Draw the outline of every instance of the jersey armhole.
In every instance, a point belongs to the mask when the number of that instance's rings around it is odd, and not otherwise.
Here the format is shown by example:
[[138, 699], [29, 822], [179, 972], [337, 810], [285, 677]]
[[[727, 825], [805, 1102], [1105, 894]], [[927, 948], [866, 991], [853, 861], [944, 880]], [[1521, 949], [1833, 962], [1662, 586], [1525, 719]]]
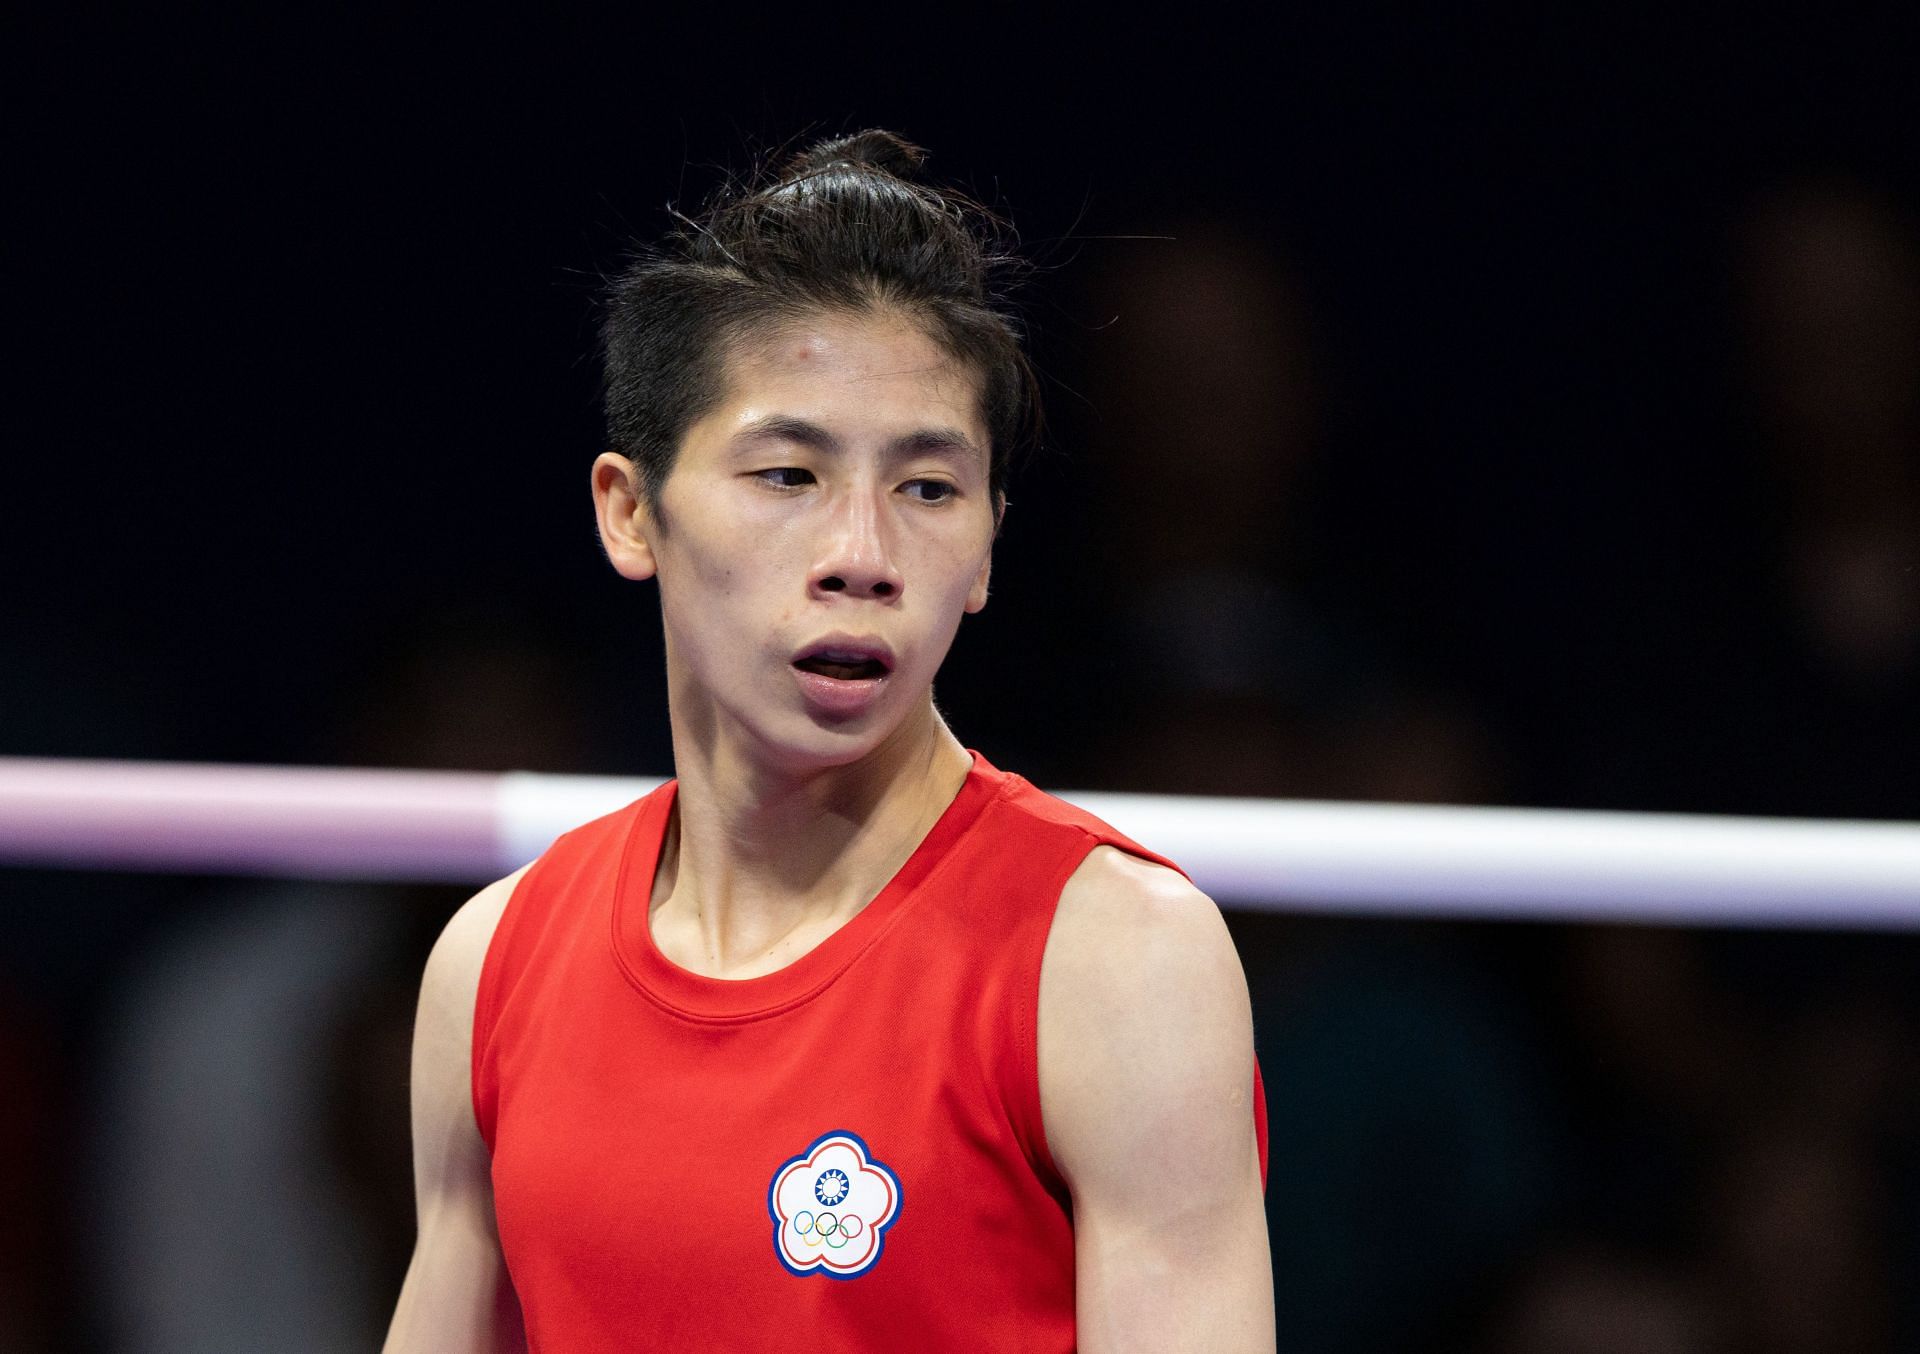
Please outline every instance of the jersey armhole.
[[503, 987], [508, 980], [506, 951], [512, 944], [532, 879], [541, 872], [541, 860], [536, 860], [517, 880], [491, 931], [476, 986], [469, 1051], [470, 1065], [470, 1102], [476, 1126], [490, 1155], [494, 1152], [499, 1090], [496, 1066], [492, 1057], [494, 1038], [504, 998]]
[[1024, 988], [1016, 1007], [1014, 1056], [1018, 1087], [1014, 1109], [1015, 1125], [1030, 1162], [1048, 1189], [1064, 1201], [1070, 1196], [1047, 1139], [1040, 1090], [1038, 1039], [1040, 984], [1046, 950], [1061, 895], [1067, 882], [1097, 847], [1112, 846], [1144, 860], [1170, 868], [1187, 877], [1177, 864], [1116, 832], [1097, 832], [1076, 824], [1076, 837], [1048, 874], [1042, 896], [1047, 900], [1027, 959]]
[[1012, 1023], [1014, 1082], [1011, 1110], [1015, 1128], [1030, 1165], [1048, 1191], [1070, 1209], [1070, 1193], [1049, 1148], [1040, 1091], [1038, 1036], [1040, 985], [1047, 945], [1064, 885], [1102, 840], [1081, 828], [1076, 838], [1048, 872], [1041, 895], [1047, 901], [1024, 936], [1021, 979]]

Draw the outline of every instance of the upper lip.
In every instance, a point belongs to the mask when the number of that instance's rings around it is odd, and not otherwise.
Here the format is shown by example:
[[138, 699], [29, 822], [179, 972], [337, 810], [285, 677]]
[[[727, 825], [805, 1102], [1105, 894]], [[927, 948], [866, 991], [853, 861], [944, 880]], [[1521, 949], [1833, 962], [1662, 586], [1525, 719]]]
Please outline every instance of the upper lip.
[[833, 634], [811, 643], [793, 656], [792, 662], [796, 663], [809, 659], [826, 659], [857, 664], [868, 661], [878, 661], [889, 673], [895, 665], [894, 655], [889, 647], [879, 640], [838, 634]]

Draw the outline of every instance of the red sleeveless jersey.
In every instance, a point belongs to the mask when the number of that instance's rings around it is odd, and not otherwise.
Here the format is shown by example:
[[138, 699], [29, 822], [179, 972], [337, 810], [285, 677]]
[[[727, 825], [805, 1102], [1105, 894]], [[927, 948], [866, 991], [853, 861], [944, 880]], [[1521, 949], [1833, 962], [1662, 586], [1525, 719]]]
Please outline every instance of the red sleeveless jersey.
[[[964, 787], [898, 873], [865, 909], [788, 967], [761, 977], [729, 981], [692, 974], [659, 953], [648, 926], [650, 892], [675, 783], [560, 837], [519, 881], [484, 959], [473, 1022], [472, 1091], [478, 1126], [489, 1149], [500, 1240], [534, 1351], [763, 1350], [1071, 1351], [1075, 1344], [1074, 1250], [1069, 1194], [1049, 1154], [1042, 1125], [1036, 1060], [1036, 1014], [1042, 954], [1061, 887], [1095, 845], [1110, 844], [1163, 865], [1172, 863], [976, 754]], [[1256, 1061], [1252, 1101], [1263, 1186], [1267, 1167], [1266, 1106]]]

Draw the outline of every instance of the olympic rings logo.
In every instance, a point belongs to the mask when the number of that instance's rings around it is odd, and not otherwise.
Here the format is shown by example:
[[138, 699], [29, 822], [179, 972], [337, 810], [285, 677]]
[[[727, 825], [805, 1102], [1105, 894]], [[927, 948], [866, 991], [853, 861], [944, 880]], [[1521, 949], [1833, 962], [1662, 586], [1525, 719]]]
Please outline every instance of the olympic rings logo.
[[816, 1214], [809, 1210], [801, 1210], [792, 1221], [797, 1234], [815, 1245], [824, 1245], [832, 1249], [839, 1249], [860, 1235], [865, 1228], [863, 1220], [856, 1214], [837, 1215], [827, 1210]]

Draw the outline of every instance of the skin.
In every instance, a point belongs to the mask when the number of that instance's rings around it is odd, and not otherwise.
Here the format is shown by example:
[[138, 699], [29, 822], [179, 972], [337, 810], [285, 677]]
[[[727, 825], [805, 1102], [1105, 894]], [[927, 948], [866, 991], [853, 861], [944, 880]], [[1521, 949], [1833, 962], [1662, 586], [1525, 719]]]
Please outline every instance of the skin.
[[[732, 351], [723, 399], [688, 431], [656, 506], [644, 501], [633, 465], [611, 452], [595, 460], [591, 483], [606, 555], [625, 578], [657, 581], [666, 636], [677, 797], [650, 903], [655, 943], [678, 965], [713, 977], [746, 978], [782, 969], [847, 921], [895, 874], [963, 785], [971, 760], [932, 706], [931, 683], [964, 615], [984, 607], [1001, 507], [992, 500], [977, 377], [901, 315], [814, 315]], [[1270, 1266], [1250, 1105], [1253, 1033], [1245, 979], [1217, 907], [1175, 872], [1101, 846], [1065, 885], [1043, 961], [1038, 1019], [1041, 1096], [1050, 1149], [1074, 1196], [1079, 1344], [1084, 1352], [1273, 1350]], [[386, 1346], [389, 1353], [433, 1349], [519, 1350], [525, 1342], [493, 1223], [489, 1164], [470, 1110], [467, 1055], [479, 968], [518, 874], [482, 890], [449, 924], [426, 967], [414, 1051], [414, 1125], [420, 1236]], [[851, 717], [826, 713], [806, 700], [789, 664], [802, 649], [835, 632], [885, 641], [897, 659], [877, 701]]]
[[[687, 432], [656, 511], [632, 492], [633, 468], [616, 454], [599, 457], [592, 475], [604, 546], [615, 569], [630, 580], [658, 579], [665, 632], [675, 767], [681, 795], [656, 881], [651, 925], [663, 953], [692, 971], [737, 979], [781, 968], [861, 908], [902, 865], [963, 783], [971, 761], [933, 709], [930, 685], [964, 614], [985, 607], [997, 514], [991, 501], [976, 379], [914, 326], [896, 318], [826, 317], [734, 353], [726, 398]], [[879, 702], [854, 719], [823, 719], [802, 700], [789, 660], [834, 632], [882, 640], [897, 659]], [[818, 429], [820, 443], [768, 428], [771, 420]]]

